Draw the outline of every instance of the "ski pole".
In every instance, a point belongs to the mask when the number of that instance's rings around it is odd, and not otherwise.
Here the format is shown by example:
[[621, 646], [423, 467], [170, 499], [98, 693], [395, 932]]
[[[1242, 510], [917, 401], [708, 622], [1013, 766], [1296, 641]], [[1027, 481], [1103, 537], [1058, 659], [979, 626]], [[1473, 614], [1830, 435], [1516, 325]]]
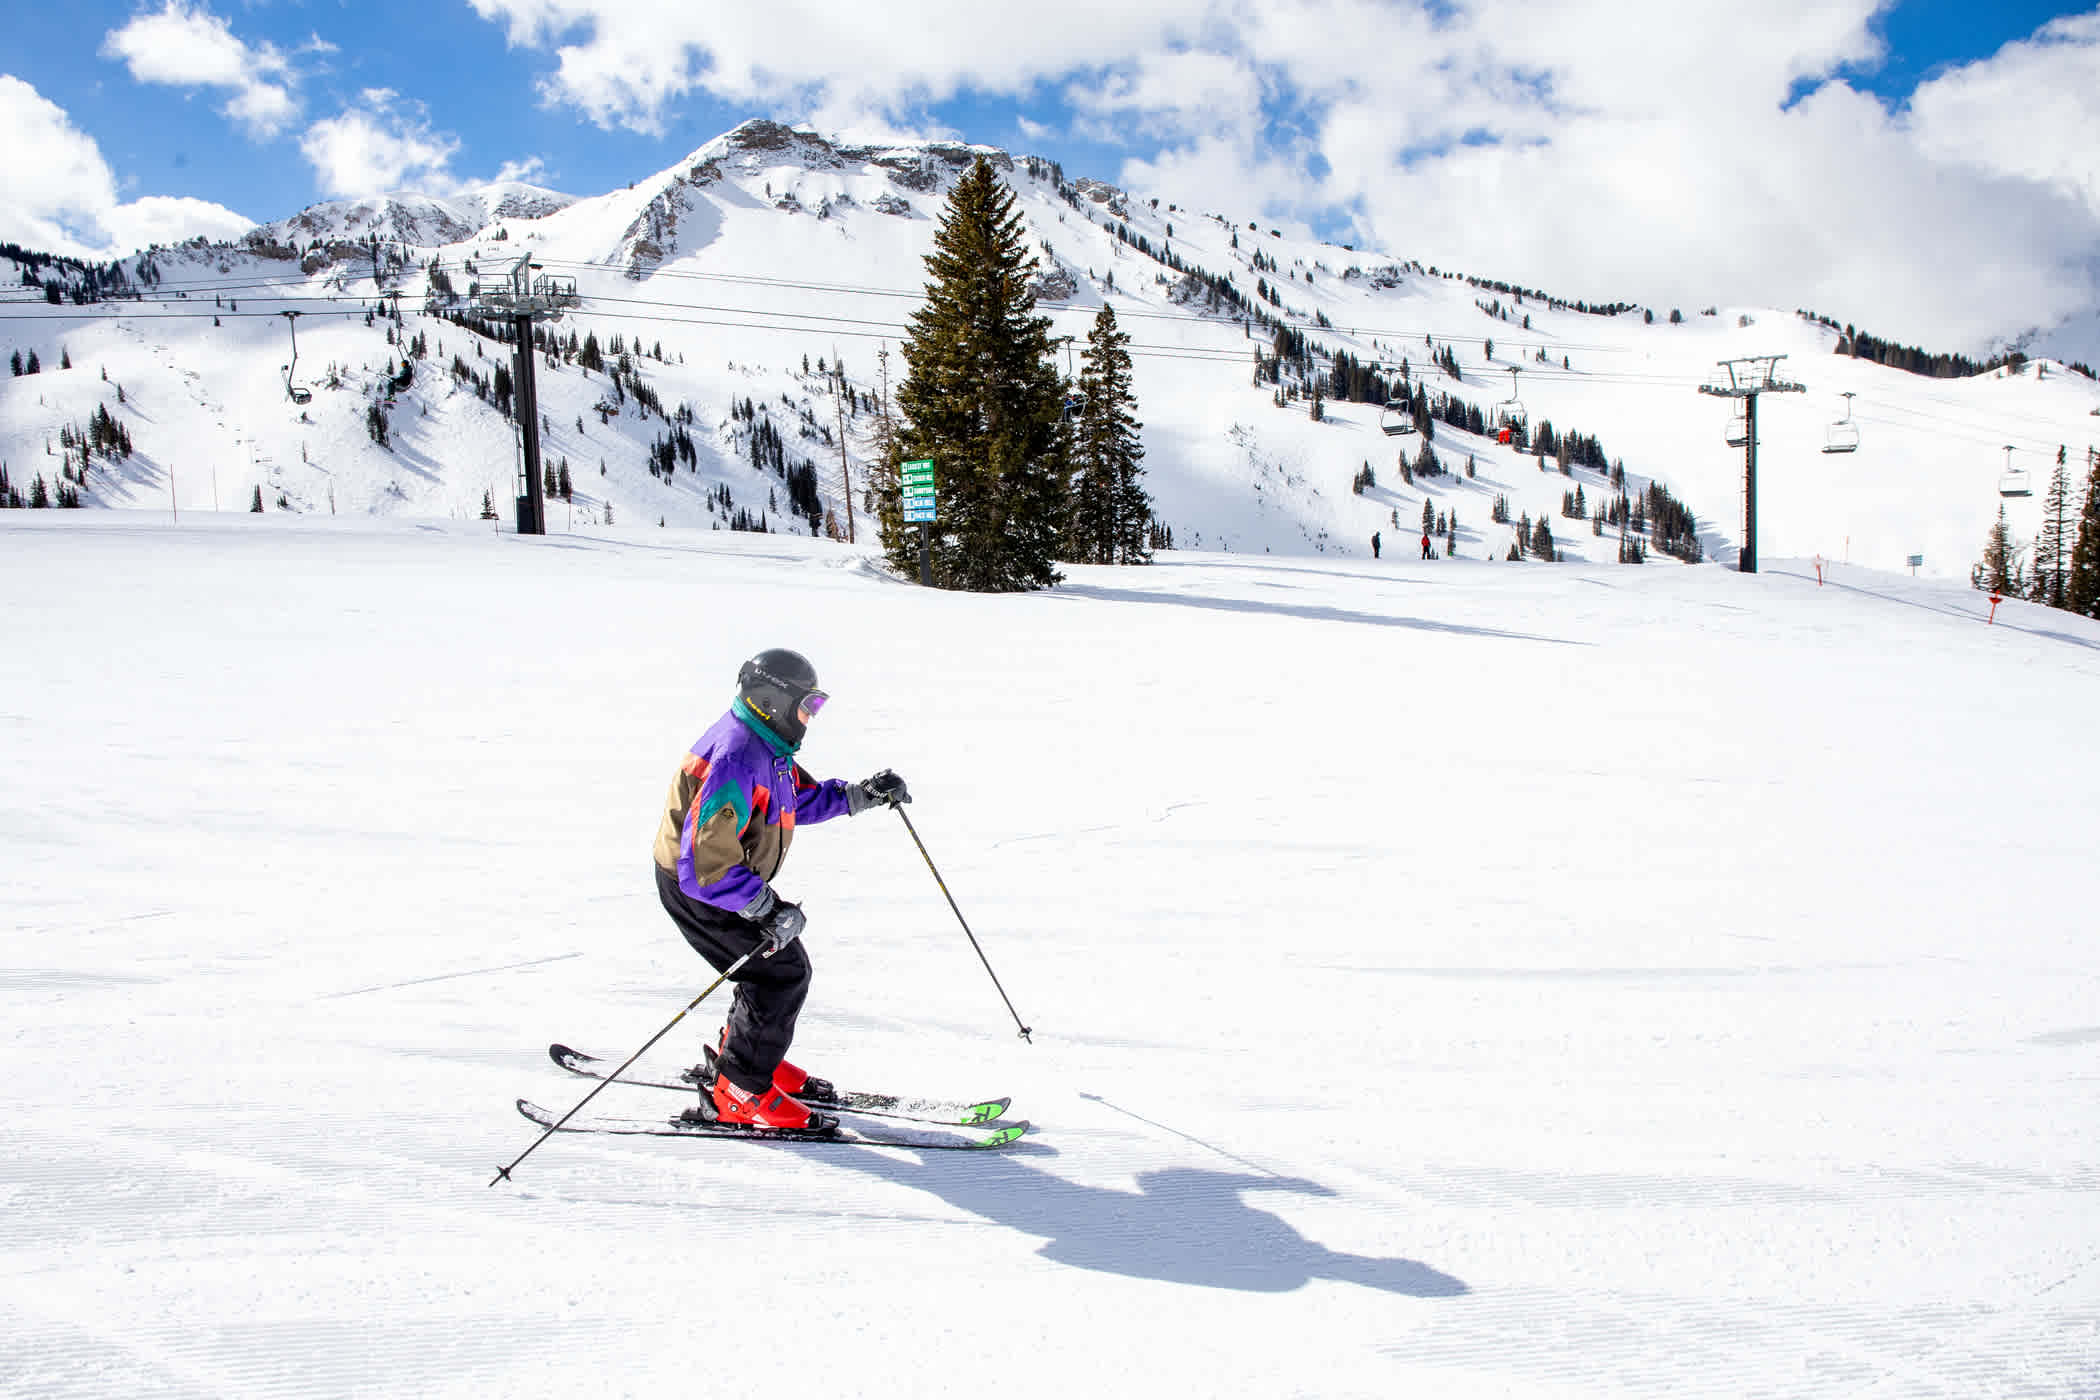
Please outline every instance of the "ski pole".
[[1032, 1029], [1023, 1023], [963, 916], [909, 817], [898, 804], [892, 803], [926, 862], [944, 896], [957, 917], [977, 954], [1019, 1028], [1020, 1037], [1032, 1045]]
[[499, 1169], [488, 1185], [492, 1187], [500, 1180], [509, 1180], [511, 1171], [595, 1097], [668, 1033], [688, 1014], [746, 964], [759, 950], [755, 949], [738, 959], [616, 1070], [609, 1074], [574, 1106], [508, 1165]]

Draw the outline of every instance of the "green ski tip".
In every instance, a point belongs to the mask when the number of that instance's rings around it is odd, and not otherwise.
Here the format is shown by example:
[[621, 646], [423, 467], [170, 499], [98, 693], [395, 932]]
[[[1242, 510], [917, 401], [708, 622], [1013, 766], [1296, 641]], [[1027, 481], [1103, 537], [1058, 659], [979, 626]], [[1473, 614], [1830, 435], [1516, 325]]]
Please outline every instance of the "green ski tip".
[[970, 1105], [963, 1112], [961, 1121], [966, 1124], [983, 1124], [999, 1119], [1009, 1105], [1009, 1101], [1003, 1099]]
[[999, 1129], [975, 1145], [981, 1148], [991, 1148], [1005, 1146], [1022, 1138], [1028, 1132], [1028, 1124], [1014, 1124]]

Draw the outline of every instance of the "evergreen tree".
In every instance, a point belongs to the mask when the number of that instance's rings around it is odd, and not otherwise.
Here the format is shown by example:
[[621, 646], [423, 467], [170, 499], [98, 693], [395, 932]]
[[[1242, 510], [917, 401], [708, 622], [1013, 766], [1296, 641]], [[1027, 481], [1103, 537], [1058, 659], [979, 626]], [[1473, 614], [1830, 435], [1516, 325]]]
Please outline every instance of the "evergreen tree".
[[41, 369], [39, 358], [35, 350], [31, 349], [28, 353], [23, 371], [25, 375], [34, 375], [39, 373]]
[[1119, 329], [1112, 307], [1103, 305], [1090, 332], [1079, 384], [1080, 405], [1070, 444], [1073, 470], [1070, 557], [1078, 561], [1106, 564], [1141, 564], [1150, 562], [1151, 502], [1143, 484], [1143, 447], [1132, 410], [1135, 406], [1128, 335]]
[[2071, 552], [2075, 541], [2072, 525], [2076, 512], [2068, 475], [2061, 450], [2044, 502], [2042, 526], [2034, 548], [2031, 600], [2058, 608], [2066, 607]]
[[43, 476], [40, 472], [33, 480], [30, 498], [30, 507], [35, 508], [49, 508], [50, 502], [47, 485]]
[[1555, 544], [1546, 517], [1542, 514], [1534, 524], [1529, 544], [1530, 552], [1542, 560], [1553, 563], [1556, 559]]
[[19, 349], [11, 353], [10, 362], [11, 373], [15, 377], [22, 376], [24, 369], [22, 357]]
[[481, 520], [497, 520], [498, 516], [493, 504], [492, 490], [485, 490], [480, 516]]
[[2072, 554], [2066, 589], [2066, 608], [2083, 616], [2100, 618], [2100, 452], [2089, 456], [2091, 467], [2085, 489], [2077, 539]]
[[[1029, 252], [1015, 198], [981, 157], [955, 187], [925, 261], [930, 275], [925, 305], [914, 314], [904, 351], [910, 369], [897, 395], [905, 421], [898, 433], [898, 460], [930, 458], [936, 463], [940, 518], [931, 542], [932, 578], [938, 586], [983, 591], [1014, 591], [1052, 585], [1060, 579], [1053, 562], [1066, 522], [1068, 441], [1046, 317], [1037, 316], [1028, 283], [1040, 264]], [[884, 491], [879, 508], [881, 534], [889, 561], [903, 573], [916, 570], [916, 532], [904, 526], [896, 494]]]
[[250, 513], [262, 513], [264, 509], [259, 483], [254, 488]]
[[1996, 521], [1990, 531], [1982, 560], [1972, 568], [1972, 586], [1996, 595], [2013, 596], [2025, 592], [2025, 574], [2021, 559], [2022, 549], [2013, 540], [2004, 507], [2001, 503]]

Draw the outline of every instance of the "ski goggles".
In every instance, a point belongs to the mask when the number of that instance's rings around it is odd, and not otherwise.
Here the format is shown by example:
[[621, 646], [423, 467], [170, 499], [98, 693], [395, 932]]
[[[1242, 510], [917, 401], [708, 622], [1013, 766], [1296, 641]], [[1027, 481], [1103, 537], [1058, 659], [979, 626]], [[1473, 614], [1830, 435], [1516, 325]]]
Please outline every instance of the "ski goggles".
[[820, 690], [812, 690], [806, 694], [798, 704], [796, 712], [798, 719], [805, 725], [819, 713], [828, 700], [827, 694]]

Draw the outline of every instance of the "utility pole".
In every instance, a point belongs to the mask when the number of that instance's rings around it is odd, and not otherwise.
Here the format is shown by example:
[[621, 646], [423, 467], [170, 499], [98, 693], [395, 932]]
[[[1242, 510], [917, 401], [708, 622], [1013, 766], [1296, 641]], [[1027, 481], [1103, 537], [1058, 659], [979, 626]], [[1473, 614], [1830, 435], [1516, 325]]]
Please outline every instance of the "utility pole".
[[1805, 386], [1777, 378], [1778, 365], [1785, 355], [1738, 358], [1719, 362], [1720, 373], [1713, 382], [1699, 386], [1699, 393], [1742, 401], [1745, 414], [1745, 467], [1743, 544], [1739, 553], [1739, 572], [1757, 573], [1757, 525], [1756, 482], [1758, 437], [1757, 426], [1758, 397], [1765, 393], [1805, 393]]
[[846, 507], [849, 543], [855, 543], [855, 526], [847, 442], [843, 419], [843, 397], [845, 378], [834, 344], [832, 364], [834, 397], [841, 459], [841, 477]]
[[533, 329], [537, 321], [557, 321], [579, 301], [574, 277], [529, 276], [538, 266], [528, 255], [518, 258], [507, 281], [484, 289], [469, 312], [511, 323], [515, 334], [513, 414], [519, 430], [523, 483], [516, 502], [518, 534], [542, 535], [546, 532], [540, 434], [540, 415], [536, 392], [536, 352]]

